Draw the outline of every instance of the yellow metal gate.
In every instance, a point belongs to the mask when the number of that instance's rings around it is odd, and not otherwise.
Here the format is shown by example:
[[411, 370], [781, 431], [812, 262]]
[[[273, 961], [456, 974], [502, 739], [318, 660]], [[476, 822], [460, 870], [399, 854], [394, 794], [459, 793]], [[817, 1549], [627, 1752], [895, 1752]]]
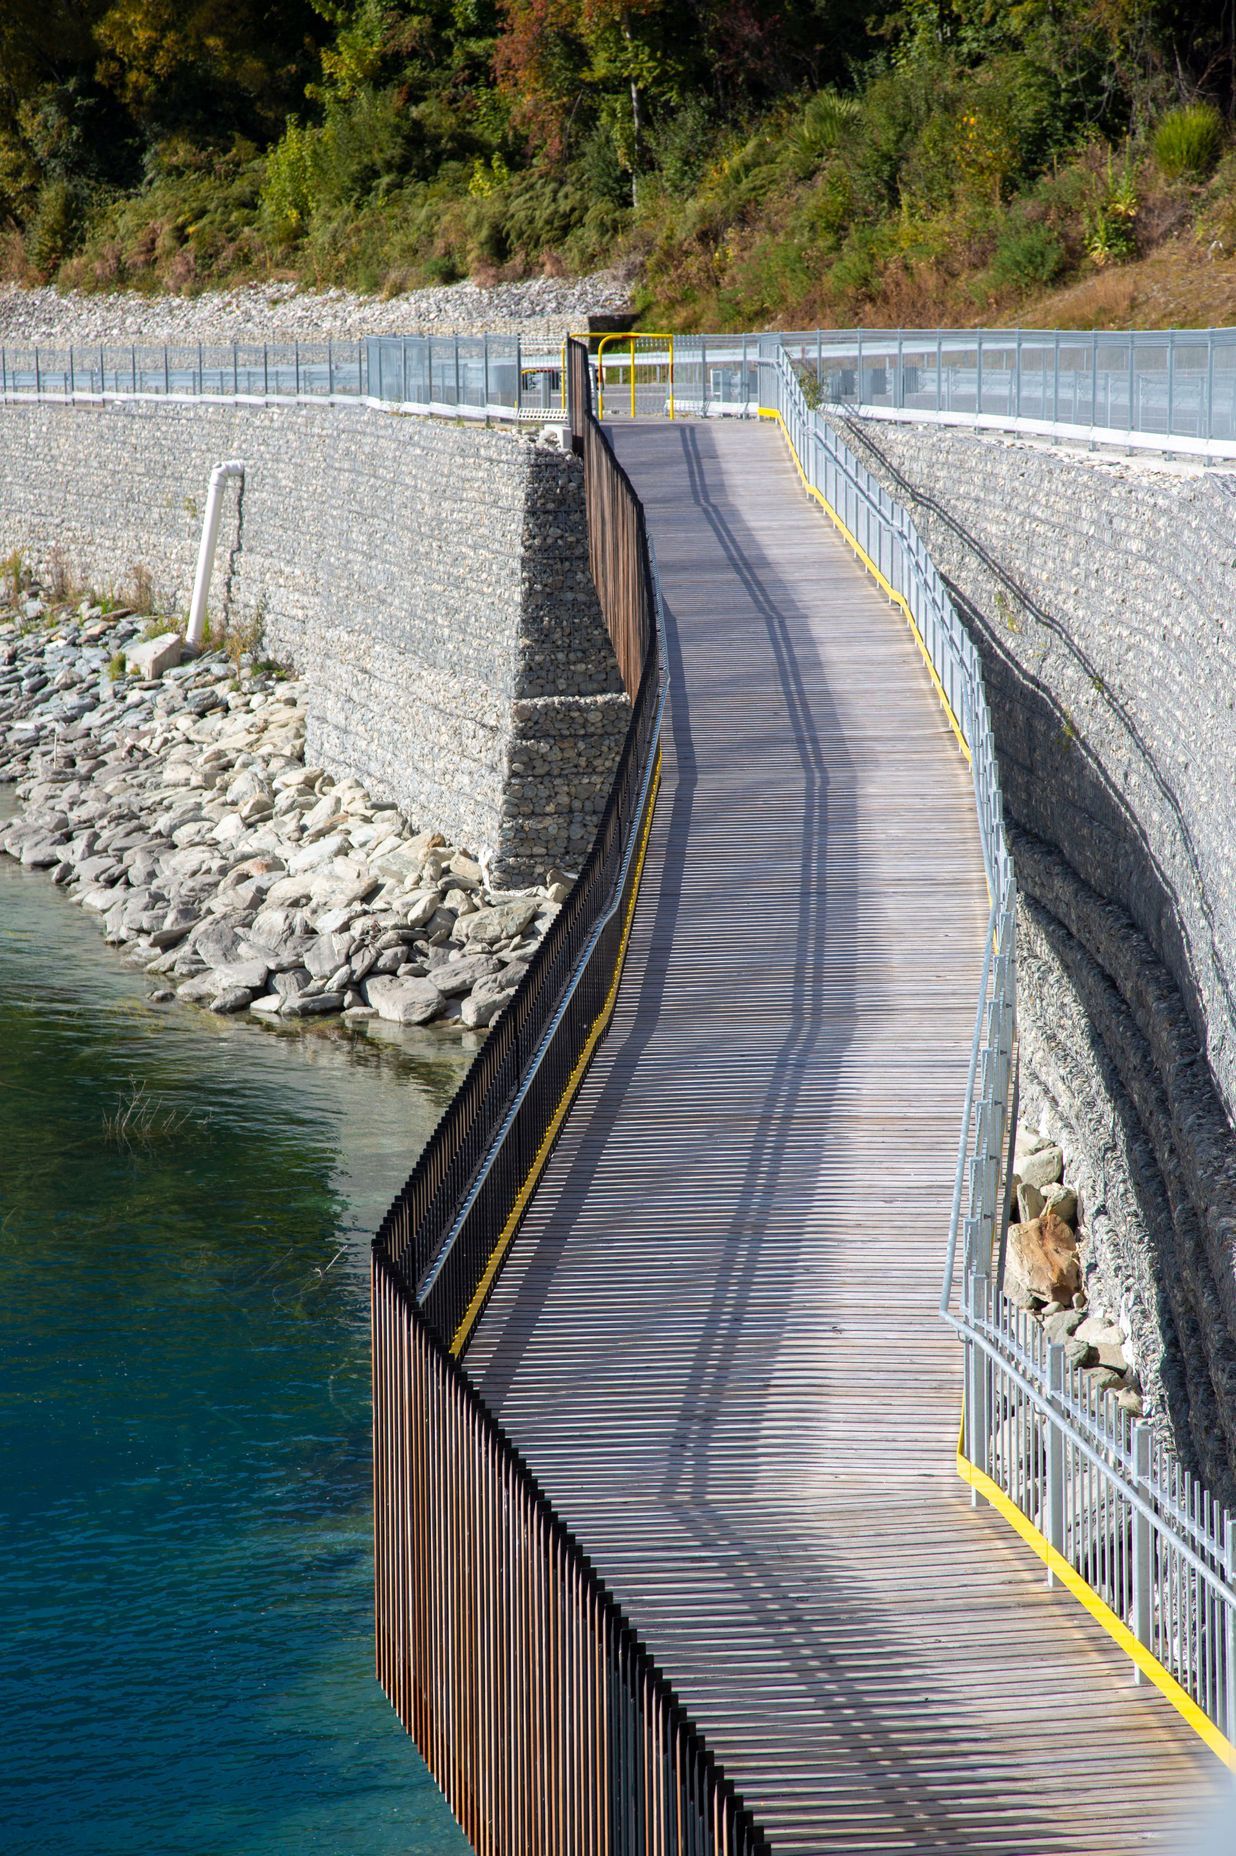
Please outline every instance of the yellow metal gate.
[[593, 362], [596, 372], [596, 403], [598, 416], [601, 420], [674, 417], [674, 335], [666, 333], [610, 333], [599, 338]]

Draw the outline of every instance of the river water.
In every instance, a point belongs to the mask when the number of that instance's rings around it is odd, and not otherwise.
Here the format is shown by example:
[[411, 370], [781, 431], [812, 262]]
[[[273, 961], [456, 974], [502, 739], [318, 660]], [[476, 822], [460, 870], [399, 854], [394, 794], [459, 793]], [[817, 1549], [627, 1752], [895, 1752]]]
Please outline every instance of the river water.
[[[375, 1037], [318, 1027], [285, 1034], [146, 1002], [149, 980], [102, 943], [97, 926], [41, 878], [0, 857], [0, 1845], [8, 1856], [466, 1856], [467, 1844], [372, 1678], [367, 1240], [463, 1072], [459, 1049], [420, 1032]], [[137, 1096], [126, 1139], [113, 1124]]]

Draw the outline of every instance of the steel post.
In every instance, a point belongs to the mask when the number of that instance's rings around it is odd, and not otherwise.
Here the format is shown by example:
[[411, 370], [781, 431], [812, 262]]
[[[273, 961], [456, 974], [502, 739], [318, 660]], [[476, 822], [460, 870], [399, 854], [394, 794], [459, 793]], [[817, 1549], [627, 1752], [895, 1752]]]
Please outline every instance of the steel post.
[[1052, 418], [1054, 425], [1059, 423], [1060, 362], [1060, 338], [1058, 332], [1054, 339], [1053, 397], [1053, 411]]
[[1236, 1742], [1236, 1516], [1226, 1514], [1224, 1520], [1224, 1565], [1227, 1589], [1223, 1598], [1222, 1638], [1224, 1649], [1224, 1731], [1229, 1741]]
[[[965, 1343], [965, 1454], [972, 1466], [985, 1474], [988, 1470], [990, 1425], [989, 1381], [984, 1350], [968, 1336]], [[980, 1271], [967, 1273], [964, 1291], [970, 1327], [980, 1330], [988, 1315], [988, 1280]], [[971, 1504], [977, 1506], [977, 1491], [971, 1488]]]
[[1167, 358], [1167, 406], [1166, 425], [1167, 435], [1172, 436], [1174, 421], [1175, 373], [1175, 361], [1176, 349], [1174, 332], [1169, 332]]
[[[1045, 1500], [1046, 1511], [1044, 1532], [1051, 1547], [1063, 1556], [1065, 1543], [1064, 1485], [1065, 1460], [1064, 1455], [1064, 1434], [1061, 1419], [1063, 1397], [1065, 1386], [1065, 1360], [1063, 1347], [1048, 1345], [1048, 1404], [1046, 1450], [1047, 1466]], [[1047, 1570], [1047, 1584], [1054, 1585], [1055, 1575], [1050, 1563]]]
[[1207, 362], [1203, 428], [1200, 435], [1209, 440], [1215, 437], [1213, 411], [1215, 344], [1213, 330], [1207, 333]]
[[[1129, 1623], [1139, 1643], [1147, 1649], [1151, 1648], [1154, 1565], [1152, 1522], [1138, 1507], [1132, 1510], [1132, 1613]], [[1131, 1429], [1133, 1468], [1136, 1491], [1144, 1500], [1149, 1496], [1152, 1468], [1152, 1431], [1148, 1424], [1134, 1420]], [[1134, 1665], [1134, 1682], [1141, 1682], [1141, 1670]]]

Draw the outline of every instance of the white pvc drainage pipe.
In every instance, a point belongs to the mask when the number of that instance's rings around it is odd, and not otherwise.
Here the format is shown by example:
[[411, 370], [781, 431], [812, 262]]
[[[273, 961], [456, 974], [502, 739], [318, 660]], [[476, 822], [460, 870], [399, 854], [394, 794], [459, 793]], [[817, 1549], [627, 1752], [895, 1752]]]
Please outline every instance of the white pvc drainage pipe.
[[223, 485], [229, 478], [243, 479], [246, 467], [242, 460], [229, 460], [217, 464], [211, 472], [185, 642], [192, 647], [200, 646], [205, 640], [208, 596], [220, 519]]

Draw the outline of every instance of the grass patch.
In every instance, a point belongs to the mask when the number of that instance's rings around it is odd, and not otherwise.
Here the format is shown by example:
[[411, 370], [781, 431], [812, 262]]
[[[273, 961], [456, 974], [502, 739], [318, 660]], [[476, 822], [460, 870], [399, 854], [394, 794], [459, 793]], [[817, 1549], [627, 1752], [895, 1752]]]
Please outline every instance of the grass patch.
[[106, 1143], [125, 1151], [147, 1148], [181, 1138], [192, 1124], [188, 1112], [173, 1107], [156, 1096], [145, 1081], [133, 1079], [128, 1090], [118, 1097], [115, 1109], [104, 1116], [103, 1128]]
[[1219, 112], [1211, 103], [1201, 102], [1185, 105], [1168, 111], [1161, 119], [1154, 133], [1152, 146], [1155, 160], [1162, 174], [1169, 180], [1201, 181], [1208, 177], [1217, 164], [1223, 146], [1224, 124]]

